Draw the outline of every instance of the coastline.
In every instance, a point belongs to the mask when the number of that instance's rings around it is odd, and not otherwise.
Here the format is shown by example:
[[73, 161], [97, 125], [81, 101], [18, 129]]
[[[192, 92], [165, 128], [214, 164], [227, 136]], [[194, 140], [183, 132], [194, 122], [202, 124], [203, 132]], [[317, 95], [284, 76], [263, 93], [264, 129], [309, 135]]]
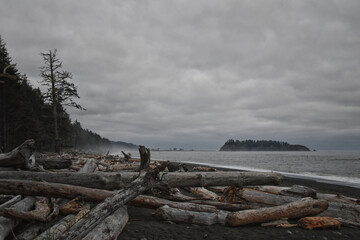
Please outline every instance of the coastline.
[[[203, 226], [202, 225], [161, 222], [153, 218], [152, 214], [155, 210], [134, 207], [128, 206], [129, 217], [129, 221], [118, 239], [172, 239], [248, 239], [283, 239], [285, 240], [294, 239], [298, 240], [303, 239], [324, 239], [328, 240], [333, 239], [357, 239], [360, 234], [360, 229], [344, 227], [338, 230], [307, 230], [296, 227], [291, 228], [262, 227], [259, 225], [251, 225], [240, 227], [232, 227], [219, 225]], [[335, 184], [320, 182], [313, 179], [304, 179], [296, 177], [284, 176], [284, 180], [281, 186], [303, 185], [312, 188], [321, 193], [328, 193], [341, 194], [350, 197], [360, 198], [360, 189], [352, 187]], [[210, 165], [204, 164], [187, 163], [181, 162], [191, 171], [194, 166], [208, 166]], [[229, 171], [242, 171], [238, 169], [224, 168], [210, 166], [218, 170]]]

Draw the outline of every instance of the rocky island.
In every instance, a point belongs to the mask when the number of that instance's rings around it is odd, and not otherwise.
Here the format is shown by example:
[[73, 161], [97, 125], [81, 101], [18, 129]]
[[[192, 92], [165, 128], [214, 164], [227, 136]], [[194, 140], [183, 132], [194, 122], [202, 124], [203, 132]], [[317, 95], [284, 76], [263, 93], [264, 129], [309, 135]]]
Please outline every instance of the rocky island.
[[275, 141], [271, 140], [248, 140], [242, 141], [230, 139], [220, 148], [220, 151], [310, 151], [310, 149], [305, 146], [296, 144], [297, 145], [293, 145], [286, 142]]

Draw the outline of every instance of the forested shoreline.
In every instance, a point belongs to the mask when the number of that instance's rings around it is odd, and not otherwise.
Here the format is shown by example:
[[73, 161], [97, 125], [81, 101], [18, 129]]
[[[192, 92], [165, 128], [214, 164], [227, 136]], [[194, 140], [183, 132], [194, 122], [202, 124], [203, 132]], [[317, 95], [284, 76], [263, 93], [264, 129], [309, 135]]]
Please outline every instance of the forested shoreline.
[[271, 140], [248, 140], [242, 141], [230, 139], [220, 148], [220, 151], [310, 151], [306, 146], [295, 144], [297, 145], [293, 145], [286, 142], [275, 141]]
[[[44, 97], [45, 93], [42, 93], [39, 88], [34, 88], [31, 84], [27, 76], [20, 71], [13, 62], [7, 50], [5, 41], [0, 34], [0, 91], [1, 95], [0, 100], [0, 151], [5, 152], [9, 151], [28, 139], [34, 139], [36, 143], [36, 148], [41, 151], [53, 151], [55, 148], [55, 139], [53, 115], [53, 106]], [[78, 149], [92, 151], [96, 152], [107, 151], [114, 147], [121, 146], [128, 143], [114, 142], [100, 136], [100, 135], [82, 127], [78, 121], [72, 121], [64, 106], [57, 102], [56, 107], [58, 131], [58, 143], [62, 151], [72, 149]], [[136, 145], [128, 144], [127, 148], [136, 147]]]

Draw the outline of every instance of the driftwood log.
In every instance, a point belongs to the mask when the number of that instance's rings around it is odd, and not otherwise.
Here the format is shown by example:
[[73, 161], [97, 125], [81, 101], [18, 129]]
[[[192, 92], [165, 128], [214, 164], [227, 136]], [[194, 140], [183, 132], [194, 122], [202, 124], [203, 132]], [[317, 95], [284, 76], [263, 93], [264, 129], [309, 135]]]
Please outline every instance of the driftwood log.
[[210, 213], [208, 212], [197, 212], [174, 208], [172, 208], [166, 205], [160, 208], [156, 211], [155, 216], [157, 219], [177, 222], [206, 225], [219, 224], [233, 226], [238, 226], [265, 222], [285, 218], [297, 218], [321, 213], [326, 209], [328, 205], [326, 200], [315, 200], [311, 198], [303, 198], [303, 199], [287, 204], [279, 206], [233, 212], [219, 211]]
[[[2, 240], [6, 238], [11, 232], [20, 222], [19, 220], [6, 218], [0, 216], [0, 240]], [[34, 205], [35, 201], [35, 198], [33, 197], [27, 197], [12, 206], [12, 208], [16, 209], [20, 211], [27, 211], [31, 209]]]
[[[330, 217], [339, 218], [341, 223], [344, 225], [355, 226], [360, 226], [360, 204], [350, 204], [338, 202], [333, 202], [329, 202], [329, 206], [327, 210], [321, 213], [319, 216], [323, 216]], [[280, 195], [263, 192], [251, 189], [243, 189], [238, 193], [240, 198], [249, 202], [252, 202], [269, 206], [276, 206], [284, 204], [293, 202], [299, 199], [298, 197]]]
[[[244, 172], [231, 171], [227, 172], [163, 172], [159, 173], [159, 178], [161, 182], [172, 187], [195, 187], [218, 186], [235, 186], [258, 185], [272, 185], [280, 184], [282, 180], [282, 176], [278, 173]], [[46, 172], [14, 171], [0, 172], [0, 179], [10, 179], [27, 180], [42, 181], [60, 183], [101, 189], [114, 190], [124, 187], [138, 176], [139, 172], [129, 172], [103, 173], [99, 172], [95, 173], [82, 173]]]
[[[139, 150], [141, 158], [141, 166], [144, 168], [140, 168], [140, 173], [139, 177], [135, 180], [127, 187], [116, 192], [114, 195], [107, 198], [93, 209], [82, 219], [78, 222], [60, 237], [59, 239], [65, 240], [76, 239], [81, 239], [87, 235], [94, 228], [105, 219], [112, 214], [117, 210], [122, 207], [128, 202], [137, 196], [151, 188], [155, 182], [158, 176], [159, 171], [164, 169], [166, 166], [161, 166], [153, 170], [145, 171], [149, 169], [150, 156], [149, 151], [144, 146], [140, 146]], [[145, 149], [145, 155], [141, 152]]]
[[42, 158], [36, 157], [36, 164], [39, 165], [43, 166], [44, 169], [65, 169], [70, 168], [71, 164], [72, 166], [72, 162], [70, 159], [54, 158]]
[[128, 213], [126, 207], [123, 206], [118, 209], [111, 215], [106, 218], [83, 238], [83, 240], [96, 240], [100, 239], [105, 240], [117, 239], [117, 238], [120, 234], [126, 225], [128, 221], [129, 218]]
[[198, 212], [180, 209], [170, 207], [166, 205], [161, 207], [156, 210], [155, 215], [156, 219], [160, 220], [169, 221], [180, 223], [207, 225], [220, 224], [224, 225], [226, 217], [229, 213], [224, 211], [210, 212]]
[[33, 220], [45, 222], [50, 212], [50, 208], [48, 204], [48, 199], [46, 198], [38, 198], [35, 204], [35, 209], [30, 211], [23, 211], [12, 208], [5, 208], [1, 213], [1, 215], [8, 218], [26, 220], [28, 221]]
[[87, 205], [77, 214], [70, 214], [66, 216], [53, 226], [43, 232], [35, 238], [32, 240], [43, 240], [54, 239], [58, 239], [58, 237], [72, 226], [77, 222], [89, 212], [89, 205]]
[[31, 169], [35, 164], [35, 162], [33, 158], [31, 158], [32, 154], [33, 154], [35, 141], [33, 140], [26, 140], [26, 141], [16, 148], [14, 149], [10, 152], [4, 154], [0, 154], [0, 167], [14, 167], [24, 169]]
[[255, 209], [240, 211], [228, 214], [226, 218], [226, 224], [232, 226], [238, 226], [256, 223], [260, 223], [264, 222], [271, 221], [283, 218], [298, 218], [307, 216], [312, 215], [316, 215], [324, 211], [328, 208], [328, 204], [326, 200], [315, 200], [309, 197], [308, 198], [304, 198], [297, 201], [282, 205], [274, 207]]

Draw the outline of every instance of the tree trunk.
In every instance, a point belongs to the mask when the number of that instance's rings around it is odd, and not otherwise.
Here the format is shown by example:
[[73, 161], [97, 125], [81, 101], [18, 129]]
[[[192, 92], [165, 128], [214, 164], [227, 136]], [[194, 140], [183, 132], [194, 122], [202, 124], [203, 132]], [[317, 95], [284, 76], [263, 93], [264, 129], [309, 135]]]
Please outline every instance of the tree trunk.
[[89, 205], [88, 205], [84, 207], [82, 211], [80, 211], [77, 215], [71, 214], [68, 215], [62, 219], [57, 223], [53, 226], [42, 233], [32, 240], [43, 240], [54, 239], [58, 239], [58, 237], [72, 226], [82, 218], [89, 212]]
[[92, 173], [56, 172], [41, 172], [19, 171], [13, 171], [9, 172], [0, 172], [0, 179], [9, 179], [28, 180], [41, 181], [74, 185], [99, 189], [104, 189], [111, 190], [118, 189], [123, 187], [137, 177], [139, 173], [135, 172], [113, 173]]
[[[340, 223], [346, 223], [355, 225], [360, 224], [360, 205], [356, 204], [349, 204], [337, 202], [329, 202], [328, 209], [320, 214], [319, 216], [324, 216], [329, 217], [340, 218]], [[244, 189], [239, 196], [243, 199], [250, 202], [254, 202], [262, 204], [265, 204], [269, 206], [276, 206], [295, 201], [300, 198], [279, 195], [262, 192], [248, 189]]]
[[203, 187], [189, 187], [185, 189], [187, 190], [193, 194], [201, 198], [202, 199], [214, 200], [218, 200], [219, 198], [219, 196], [215, 193], [211, 191], [206, 189]]
[[[233, 172], [230, 171], [226, 172], [164, 172], [158, 173], [162, 183], [167, 184], [172, 187], [195, 187], [218, 186], [240, 186], [266, 184], [280, 184], [282, 178], [280, 174], [274, 173], [241, 172], [234, 171]], [[43, 181], [50, 182], [63, 183], [72, 185], [83, 186], [94, 188], [112, 190], [121, 188], [135, 179], [139, 173], [135, 172], [86, 173], [70, 173], [35, 172], [15, 171], [9, 172], [0, 172], [0, 179], [17, 179]]]
[[127, 210], [125, 206], [123, 206], [118, 209], [111, 215], [106, 218], [83, 238], [83, 240], [108, 240], [117, 239], [120, 234], [127, 223], [129, 218]]
[[155, 217], [159, 220], [169, 221], [181, 223], [195, 224], [206, 225], [220, 224], [225, 225], [225, 219], [229, 212], [220, 211], [216, 212], [198, 212], [168, 207], [166, 204], [165, 206], [158, 208], [155, 213]]
[[36, 158], [36, 162], [38, 165], [42, 165], [44, 169], [65, 169], [69, 168], [72, 164], [71, 160], [69, 159], [64, 159], [58, 158], [60, 159], [42, 158]]
[[58, 197], [73, 199], [78, 196], [81, 196], [85, 200], [95, 201], [100, 202], [105, 198], [113, 195], [114, 193], [106, 190], [94, 189], [70, 185], [54, 183], [41, 182], [26, 180], [18, 180], [2, 179], [0, 182], [0, 193], [11, 194], [20, 194], [32, 196]]
[[282, 176], [280, 174], [276, 173], [250, 172], [239, 172], [235, 171], [233, 172], [228, 171], [224, 172], [179, 172], [163, 173], [160, 177], [162, 181], [170, 186], [175, 187], [195, 187], [218, 186], [241, 186], [239, 187], [250, 185], [266, 185], [271, 184], [275, 185], [280, 184], [282, 180]]
[[63, 239], [70, 240], [81, 239], [87, 235], [94, 227], [100, 223], [114, 212], [125, 204], [139, 195], [153, 187], [156, 182], [156, 179], [158, 179], [158, 173], [163, 170], [166, 166], [162, 164], [158, 167], [152, 170], [144, 171], [145, 169], [149, 169], [148, 165], [150, 160], [150, 150], [146, 148], [146, 154], [142, 154], [142, 149], [145, 149], [140, 147], [139, 152], [140, 152], [141, 160], [140, 174], [138, 178], [132, 182], [129, 186], [116, 192], [116, 194], [112, 196], [107, 198], [93, 209], [91, 211], [88, 215], [77, 223], [69, 230], [60, 237], [60, 239], [65, 240]]
[[139, 148], [140, 158], [141, 158], [139, 171], [145, 171], [149, 170], [150, 158], [150, 150], [149, 148], [145, 148], [145, 146], [140, 146]]
[[21, 200], [21, 195], [17, 195], [6, 202], [0, 205], [0, 214], [2, 210], [11, 206], [12, 205], [13, 205]]
[[81, 239], [88, 234], [91, 229], [92, 229], [119, 208], [143, 192], [144, 192], [150, 188], [150, 185], [144, 181], [147, 174], [144, 173], [137, 179], [128, 187], [118, 191], [115, 195], [107, 198], [101, 203], [97, 205], [94, 209], [81, 220], [77, 223], [68, 231], [59, 238], [65, 240], [75, 239]]
[[139, 195], [128, 203], [128, 205], [139, 207], [147, 208], [156, 209], [165, 205], [169, 206], [170, 207], [175, 208], [192, 211], [205, 212], [218, 212], [218, 210], [216, 207], [192, 203], [190, 203], [176, 202], [151, 196], [141, 195]]
[[35, 205], [35, 209], [31, 211], [23, 211], [12, 208], [5, 208], [1, 213], [1, 215], [8, 218], [24, 220], [30, 221], [31, 220], [39, 221], [44, 222], [47, 220], [47, 216], [49, 215], [50, 211], [47, 198], [41, 198], [36, 201]]
[[25, 169], [29, 169], [33, 167], [35, 163], [32, 158], [30, 158], [34, 150], [34, 146], [35, 142], [34, 140], [26, 140], [26, 141], [16, 148], [11, 151], [11, 152], [3, 154], [0, 154], [0, 166], [3, 167], [13, 167]]
[[232, 226], [238, 226], [256, 223], [259, 223], [276, 220], [282, 218], [297, 218], [312, 215], [316, 215], [326, 210], [328, 206], [327, 200], [315, 200], [311, 198], [304, 198], [297, 201], [287, 204], [279, 206], [273, 207], [264, 208], [248, 210], [240, 211], [228, 214], [226, 218], [226, 224]]
[[[20, 221], [13, 219], [6, 218], [4, 217], [0, 217], [0, 240], [4, 240], [8, 234], [10, 234], [13, 229], [20, 223]], [[30, 210], [33, 206], [35, 202], [35, 198], [31, 197], [27, 197], [25, 198], [19, 202], [13, 205], [12, 208], [14, 208], [21, 211], [25, 211]]]

